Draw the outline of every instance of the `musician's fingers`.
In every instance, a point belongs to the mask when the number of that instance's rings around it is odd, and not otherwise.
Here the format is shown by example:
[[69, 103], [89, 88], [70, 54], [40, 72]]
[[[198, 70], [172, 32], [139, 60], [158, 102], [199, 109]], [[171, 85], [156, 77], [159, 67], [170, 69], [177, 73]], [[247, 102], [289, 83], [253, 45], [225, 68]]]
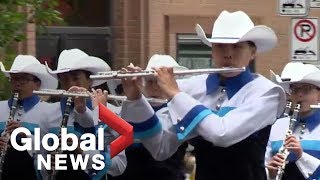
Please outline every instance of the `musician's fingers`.
[[153, 68], [153, 69], [155, 72], [155, 76], [159, 77], [160, 76], [162, 75], [162, 70], [161, 69], [157, 67], [158, 68]]
[[278, 153], [276, 155], [272, 157], [272, 159], [278, 162], [283, 162], [284, 160], [284, 156], [282, 154]]
[[270, 170], [277, 170], [278, 168], [276, 165], [275, 167], [273, 163], [271, 166], [271, 163], [270, 165], [266, 165], [266, 167]]
[[78, 91], [78, 88], [80, 87], [76, 86], [72, 86], [67, 90], [71, 92]]
[[300, 147], [298, 146], [292, 146], [294, 147], [289, 147], [287, 148], [289, 152], [290, 151], [295, 151], [300, 150]]
[[125, 73], [129, 71], [125, 68], [121, 68], [120, 71], [121, 73]]
[[87, 91], [84, 87], [74, 86], [71, 87], [67, 90], [70, 92], [83, 92]]
[[97, 91], [93, 88], [91, 88], [93, 94], [97, 94]]
[[285, 144], [285, 147], [290, 147], [299, 145], [299, 143], [297, 139], [291, 138], [292, 139], [288, 139]]
[[9, 120], [6, 126], [7, 127], [8, 127], [15, 123], [15, 121], [13, 120], [10, 121]]
[[173, 67], [168, 67], [170, 68], [167, 68], [168, 73], [173, 74]]
[[129, 67], [129, 66], [124, 69], [128, 70], [125, 72], [136, 72], [136, 68], [134, 67]]
[[291, 142], [298, 141], [296, 137], [292, 135], [291, 135], [287, 137], [285, 141], [287, 142]]
[[279, 159], [275, 159], [273, 158], [269, 163], [268, 165], [270, 166], [277, 167], [282, 166], [282, 165], [284, 161]]
[[286, 146], [285, 147], [289, 149], [294, 148], [295, 149], [296, 148], [300, 148], [300, 144], [295, 142], [293, 142], [291, 143]]
[[5, 142], [0, 141], [0, 148], [1, 150], [5, 148], [6, 144]]
[[4, 137], [0, 137], [0, 143], [4, 143], [5, 142], [5, 138]]
[[8, 126], [6, 130], [6, 133], [7, 131], [10, 135], [12, 132], [12, 131], [21, 126], [18, 124], [13, 124], [9, 126]]
[[105, 97], [108, 97], [108, 92], [109, 91], [105, 90], [104, 89], [103, 94]]

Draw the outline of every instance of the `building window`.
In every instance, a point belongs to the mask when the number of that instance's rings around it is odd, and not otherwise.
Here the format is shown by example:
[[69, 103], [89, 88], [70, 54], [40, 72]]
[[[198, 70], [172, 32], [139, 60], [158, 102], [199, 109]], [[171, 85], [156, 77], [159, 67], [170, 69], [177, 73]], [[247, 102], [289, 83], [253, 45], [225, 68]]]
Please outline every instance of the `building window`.
[[[177, 34], [177, 61], [179, 65], [184, 66], [190, 69], [199, 69], [210, 68], [214, 68], [214, 65], [212, 61], [212, 49], [201, 41], [196, 34]], [[251, 72], [255, 72], [255, 60], [253, 60], [249, 65]]]
[[211, 58], [211, 47], [209, 47], [203, 43], [201, 41], [197, 36], [196, 34], [177, 34], [177, 61], [179, 65], [184, 66], [190, 69], [201, 69], [214, 67], [213, 66]]

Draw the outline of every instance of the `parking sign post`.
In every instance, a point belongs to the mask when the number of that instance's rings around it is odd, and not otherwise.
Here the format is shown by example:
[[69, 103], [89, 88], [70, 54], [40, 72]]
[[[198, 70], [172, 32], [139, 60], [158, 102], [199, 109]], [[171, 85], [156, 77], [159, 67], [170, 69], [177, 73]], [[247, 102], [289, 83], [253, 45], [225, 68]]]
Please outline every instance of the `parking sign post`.
[[291, 21], [291, 57], [292, 61], [305, 61], [314, 62], [318, 60], [319, 54], [318, 25], [318, 18], [293, 18]]

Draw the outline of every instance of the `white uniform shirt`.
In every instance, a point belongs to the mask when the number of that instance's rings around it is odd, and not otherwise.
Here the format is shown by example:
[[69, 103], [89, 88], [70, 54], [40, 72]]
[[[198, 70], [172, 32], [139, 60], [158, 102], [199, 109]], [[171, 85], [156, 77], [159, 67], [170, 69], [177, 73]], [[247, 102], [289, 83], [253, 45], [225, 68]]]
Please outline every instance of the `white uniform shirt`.
[[[136, 101], [127, 101], [123, 103], [121, 115], [125, 119], [133, 124], [135, 133], [135, 138], [141, 139], [145, 146], [151, 153], [155, 159], [162, 160], [166, 159], [171, 156], [184, 141], [199, 135], [208, 141], [217, 146], [227, 147], [243, 140], [255, 132], [265, 127], [274, 123], [277, 117], [281, 115], [285, 105], [285, 94], [282, 88], [276, 85], [269, 80], [259, 75], [251, 74], [247, 71], [236, 77], [232, 78], [226, 81], [225, 92], [220, 85], [216, 74], [196, 76], [178, 82], [179, 87], [182, 92], [178, 93], [168, 104], [170, 115], [168, 119], [159, 119], [155, 114], [153, 110], [144, 97]], [[161, 125], [163, 121], [172, 125], [167, 128], [162, 128]]]
[[[34, 129], [37, 128], [41, 127], [41, 123], [45, 122], [49, 120], [49, 115], [47, 111], [49, 104], [46, 102], [40, 101], [39, 97], [35, 95], [34, 95], [22, 100], [22, 105], [18, 105], [14, 118], [14, 120], [19, 121], [21, 125], [21, 126], [26, 128], [30, 131], [32, 135], [31, 136], [33, 142], [34, 140]], [[9, 103], [8, 103], [7, 99], [6, 101], [1, 101], [0, 104], [0, 131], [3, 132], [5, 128], [7, 120], [8, 120], [11, 106], [11, 99]], [[41, 150], [39, 151], [35, 151], [32, 147], [32, 150], [28, 151], [29, 155], [33, 158], [34, 158], [34, 163], [36, 169], [37, 167], [37, 154], [41, 154]]]
[[[84, 133], [95, 133], [98, 123], [97, 112], [96, 110], [90, 110], [87, 106], [85, 113], [80, 114], [73, 110], [71, 111], [69, 116], [67, 125], [68, 133], [73, 133], [80, 137]], [[107, 173], [113, 175], [118, 175], [124, 172], [126, 165], [126, 160], [125, 153], [123, 152], [119, 154], [115, 157], [110, 160], [109, 154], [106, 152], [101, 152], [96, 150], [84, 151], [82, 156], [89, 155], [89, 159], [86, 172], [91, 176], [89, 172], [93, 169], [91, 168], [93, 163], [92, 158], [95, 154], [103, 154], [104, 158], [105, 168], [102, 170], [94, 173], [97, 178], [97, 176], [101, 177]], [[42, 125], [42, 135], [48, 132], [58, 134], [60, 127], [62, 119], [62, 110], [60, 102], [50, 104], [49, 110], [50, 108], [50, 120], [46, 122]], [[105, 138], [110, 136], [110, 133], [106, 133], [106, 130], [104, 134]]]
[[[315, 176], [320, 175], [320, 115], [320, 111], [316, 111], [311, 115], [305, 118], [306, 119], [305, 123], [299, 123], [295, 129], [293, 133], [297, 138], [300, 142], [303, 150], [304, 151], [301, 158], [295, 161], [295, 163], [302, 174], [306, 179]], [[279, 150], [282, 145], [286, 135], [287, 129], [288, 131], [290, 119], [288, 118], [282, 118], [278, 119], [272, 127], [270, 135], [267, 149], [266, 154], [266, 164], [271, 160], [272, 156], [279, 152]], [[287, 160], [292, 160], [290, 155]], [[320, 180], [320, 177], [315, 178]]]

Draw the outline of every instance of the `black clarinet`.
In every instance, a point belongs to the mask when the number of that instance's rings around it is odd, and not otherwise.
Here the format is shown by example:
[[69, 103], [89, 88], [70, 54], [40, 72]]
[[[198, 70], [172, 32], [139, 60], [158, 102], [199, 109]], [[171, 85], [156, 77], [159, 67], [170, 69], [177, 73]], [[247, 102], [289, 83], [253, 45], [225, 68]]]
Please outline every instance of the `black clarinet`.
[[1, 134], [1, 136], [5, 138], [5, 144], [6, 144], [0, 153], [0, 180], [2, 180], [3, 170], [5, 160], [6, 152], [7, 154], [7, 149], [10, 138], [10, 134], [9, 134], [6, 132], [7, 128], [7, 126], [9, 122], [14, 120], [14, 118], [17, 108], [18, 101], [19, 95], [19, 93], [15, 93], [14, 92], [13, 99], [9, 115], [4, 131]]
[[283, 112], [283, 117], [289, 117], [292, 106], [292, 101], [290, 100], [288, 100], [286, 106], [284, 113]]
[[[66, 104], [66, 108], [65, 108], [61, 124], [59, 132], [59, 137], [61, 137], [61, 132], [62, 128], [67, 128], [67, 125], [70, 113], [72, 109], [73, 99], [72, 97], [68, 97], [67, 100]], [[53, 168], [51, 173], [49, 177], [49, 180], [55, 180], [57, 175], [58, 171]], [[55, 150], [53, 154], [55, 155], [56, 154], [62, 154], [61, 145], [59, 145], [59, 147]]]
[[[283, 155], [284, 159], [284, 161], [281, 166], [279, 166], [277, 171], [276, 180], [281, 180], [285, 170], [287, 158], [290, 152], [284, 146], [285, 143], [283, 141], [283, 143], [280, 149], [279, 148], [279, 153], [281, 153]], [[298, 116], [300, 109], [300, 103], [297, 103], [295, 107], [292, 116], [290, 117], [289, 126], [289, 127], [286, 133], [286, 138], [293, 134], [293, 131], [297, 121]]]

